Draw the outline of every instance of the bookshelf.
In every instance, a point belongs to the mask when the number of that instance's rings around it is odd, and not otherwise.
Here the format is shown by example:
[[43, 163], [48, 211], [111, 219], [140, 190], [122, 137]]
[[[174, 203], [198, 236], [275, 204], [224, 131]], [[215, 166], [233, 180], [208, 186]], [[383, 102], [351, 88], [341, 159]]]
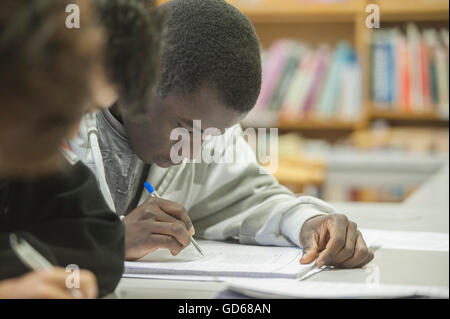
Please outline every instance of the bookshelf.
[[[410, 21], [430, 27], [442, 27], [449, 24], [449, 2], [444, 0], [347, 0], [332, 2], [324, 2], [309, 0], [225, 0], [246, 14], [253, 23], [261, 43], [262, 48], [268, 48], [276, 41], [280, 39], [290, 39], [308, 43], [315, 46], [325, 43], [335, 46], [339, 41], [345, 40], [354, 47], [361, 63], [363, 80], [363, 95], [364, 99], [362, 115], [358, 121], [353, 122], [335, 118], [324, 119], [295, 117], [286, 119], [281, 116], [275, 120], [271, 120], [269, 125], [263, 121], [254, 120], [242, 123], [246, 127], [277, 127], [282, 131], [297, 131], [332, 140], [339, 136], [344, 136], [361, 129], [367, 129], [373, 121], [384, 120], [393, 125], [428, 126], [448, 126], [449, 121], [433, 112], [414, 112], [383, 111], [377, 110], [371, 100], [370, 85], [371, 77], [370, 72], [371, 38], [373, 31], [365, 26], [365, 22], [367, 15], [365, 9], [368, 4], [376, 4], [380, 7], [381, 23], [381, 28], [396, 26], [401, 26]], [[158, 0], [159, 4], [166, 1]]]
[[282, 119], [278, 123], [278, 127], [283, 130], [345, 130], [352, 130], [356, 129], [357, 123], [348, 121], [338, 120], [311, 119], [298, 119], [294, 118], [288, 119]]
[[381, 20], [383, 21], [448, 21], [449, 4], [448, 1], [432, 0], [376, 0], [370, 3], [375, 3], [380, 6], [382, 14]]
[[315, 45], [322, 43], [328, 43], [334, 46], [337, 41], [343, 40], [347, 41], [353, 45], [360, 59], [362, 69], [364, 85], [363, 90], [364, 101], [363, 114], [358, 122], [347, 122], [337, 119], [320, 120], [316, 119], [292, 118], [288, 120], [282, 118], [274, 125], [283, 130], [289, 130], [305, 132], [312, 131], [323, 131], [323, 137], [334, 138], [335, 131], [351, 133], [356, 130], [365, 129], [375, 120], [385, 120], [394, 125], [398, 124], [416, 126], [448, 126], [448, 119], [443, 118], [434, 112], [416, 112], [378, 111], [371, 100], [370, 87], [370, 41], [373, 31], [365, 27], [366, 14], [365, 9], [367, 4], [374, 3], [380, 7], [381, 19], [381, 27], [403, 26], [407, 22], [411, 21], [428, 27], [432, 26], [441, 27], [448, 25], [449, 3], [445, 0], [351, 0], [334, 3], [320, 4], [316, 2], [292, 0], [276, 1], [265, 0], [257, 1], [234, 0], [229, 2], [236, 6], [248, 15], [255, 27], [263, 47], [267, 47], [276, 40], [282, 38], [288, 38], [305, 42]]
[[373, 119], [399, 120], [410, 121], [429, 121], [444, 122], [448, 122], [448, 120], [443, 119], [438, 116], [435, 112], [403, 112], [381, 111], [372, 109], [371, 113], [370, 113], [369, 117]]
[[[276, 41], [280, 39], [290, 39], [304, 42], [316, 46], [322, 43], [326, 43], [332, 46], [343, 40], [351, 44], [355, 49], [362, 67], [364, 104], [362, 115], [358, 121], [352, 122], [334, 118], [320, 119], [295, 117], [286, 119], [281, 116], [277, 121], [272, 121], [271, 126], [277, 127], [283, 131], [294, 131], [321, 133], [323, 137], [333, 139], [336, 133], [345, 134], [369, 127], [374, 120], [384, 120], [393, 124], [400, 123], [415, 126], [448, 126], [448, 119], [441, 118], [438, 114], [431, 112], [414, 112], [382, 111], [375, 109], [370, 92], [370, 72], [371, 38], [373, 31], [365, 26], [365, 21], [368, 14], [364, 11], [368, 4], [376, 4], [380, 7], [381, 21], [381, 28], [396, 26], [401, 26], [410, 21], [427, 26], [441, 27], [447, 25], [449, 20], [449, 2], [444, 0], [347, 0], [332, 2], [305, 0], [226, 0], [231, 4], [238, 8], [247, 15], [254, 25], [263, 48], [267, 48]], [[242, 123], [246, 126], [268, 126], [253, 120], [252, 123]]]
[[[426, 139], [439, 141], [444, 139], [439, 135], [448, 128], [449, 121], [433, 111], [418, 111], [420, 107], [394, 105], [391, 109], [396, 111], [380, 110], [372, 97], [371, 82], [372, 45], [375, 31], [366, 27], [365, 22], [368, 14], [365, 10], [368, 4], [376, 4], [380, 7], [381, 29], [399, 27], [404, 33], [406, 22], [414, 22], [422, 30], [426, 28], [448, 28], [449, 16], [449, 0], [333, 0], [232, 0], [226, 0], [247, 15], [252, 22], [259, 37], [262, 49], [266, 50], [282, 39], [288, 39], [309, 44], [314, 49], [324, 43], [334, 48], [343, 40], [351, 45], [357, 56], [361, 67], [362, 97], [362, 112], [358, 120], [349, 120], [342, 116], [330, 117], [300, 116], [286, 115], [275, 107], [254, 116], [252, 111], [242, 124], [245, 127], [278, 127], [284, 137], [291, 135], [282, 133], [298, 132], [302, 134], [291, 134], [307, 139], [326, 139], [332, 148], [335, 142], [344, 140], [360, 150], [371, 150], [379, 144], [380, 147], [407, 147], [415, 150], [426, 146]], [[321, 191], [326, 191], [330, 172], [330, 163], [324, 163], [314, 159], [309, 166], [297, 152], [291, 157], [280, 151], [279, 166], [275, 176], [281, 183], [297, 192], [303, 192], [308, 185], [313, 185]], [[377, 127], [379, 120], [389, 123], [392, 128], [385, 134], [374, 136], [371, 128], [373, 123]], [[351, 183], [372, 182], [370, 175], [367, 180], [361, 179], [359, 171]], [[398, 179], [415, 174], [408, 173], [399, 177], [393, 173], [388, 174], [393, 176], [392, 184], [396, 183]], [[337, 179], [345, 179], [349, 171], [347, 167]], [[366, 170], [372, 167], [372, 156], [369, 154]], [[289, 145], [288, 150], [300, 150], [300, 145]], [[436, 148], [443, 149], [447, 146], [436, 144]], [[409, 145], [403, 145], [405, 141], [410, 141]], [[341, 188], [332, 186], [333, 191]], [[375, 173], [377, 178], [383, 175]], [[388, 139], [380, 142], [380, 138]], [[437, 133], [431, 134], [434, 129]]]
[[325, 179], [326, 170], [326, 166], [324, 162], [317, 159], [310, 159], [303, 156], [298, 156], [298, 154], [284, 154], [279, 157], [277, 170], [274, 174], [275, 178], [282, 184], [288, 187], [296, 193], [303, 193], [306, 186], [314, 186], [318, 188], [323, 187], [323, 183]]
[[228, 2], [241, 10], [251, 19], [254, 24], [281, 23], [283, 24], [313, 22], [311, 23], [330, 22], [352, 22], [355, 16], [360, 9], [361, 1], [357, 0], [351, 0], [340, 3], [329, 3], [303, 2], [295, 0], [276, 0], [278, 1], [262, 0], [249, 1], [243, 0], [229, 0]]

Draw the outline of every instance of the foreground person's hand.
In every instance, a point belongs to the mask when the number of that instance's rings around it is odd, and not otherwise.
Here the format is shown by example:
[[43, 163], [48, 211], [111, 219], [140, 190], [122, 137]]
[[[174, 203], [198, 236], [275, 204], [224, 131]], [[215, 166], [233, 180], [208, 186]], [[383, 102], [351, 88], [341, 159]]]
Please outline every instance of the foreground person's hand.
[[[19, 277], [0, 281], [0, 298], [17, 299], [74, 299], [75, 297], [68, 288], [66, 284], [66, 280], [71, 273], [66, 272], [64, 268], [55, 268], [49, 271], [36, 271], [28, 273]], [[85, 270], [80, 270], [79, 287], [77, 290], [82, 298], [88, 299], [97, 297], [98, 293], [98, 288], [96, 279], [92, 272]]]

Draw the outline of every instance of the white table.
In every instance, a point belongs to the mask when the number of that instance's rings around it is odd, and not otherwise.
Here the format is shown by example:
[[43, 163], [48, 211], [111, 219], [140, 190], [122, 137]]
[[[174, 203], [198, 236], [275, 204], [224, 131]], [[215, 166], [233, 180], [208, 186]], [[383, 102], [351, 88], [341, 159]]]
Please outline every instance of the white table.
[[[449, 224], [449, 201], [448, 197], [449, 179], [448, 159], [442, 169], [425, 183], [403, 203], [399, 204], [337, 203], [332, 203], [336, 208], [358, 224], [359, 228], [366, 228], [390, 230], [448, 232]], [[449, 252], [420, 251], [416, 250], [397, 250], [381, 248], [375, 252], [375, 258], [370, 264], [376, 267], [379, 274], [380, 283], [399, 284], [449, 286]], [[212, 298], [220, 291], [224, 289], [225, 285], [219, 282], [208, 282], [150, 279], [139, 279], [123, 278], [115, 292], [107, 297], [116, 298]], [[305, 280], [311, 281], [364, 282], [371, 273], [365, 269], [338, 270], [324, 271]]]

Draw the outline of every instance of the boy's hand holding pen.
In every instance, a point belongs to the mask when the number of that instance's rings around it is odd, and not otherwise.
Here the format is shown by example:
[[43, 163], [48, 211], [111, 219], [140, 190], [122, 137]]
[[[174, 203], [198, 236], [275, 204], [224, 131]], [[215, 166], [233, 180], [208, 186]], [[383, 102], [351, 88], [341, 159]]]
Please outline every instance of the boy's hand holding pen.
[[[150, 194], [152, 196], [156, 198], [161, 198], [158, 193], [154, 189], [149, 182], [146, 182], [144, 185], [147, 190]], [[190, 241], [193, 245], [199, 254], [203, 257], [205, 256], [203, 252], [198, 244], [192, 236], [190, 239]], [[193, 225], [192, 228], [193, 230]], [[195, 232], [192, 234], [193, 235]]]
[[125, 254], [127, 260], [136, 260], [160, 248], [167, 249], [175, 256], [191, 243], [191, 239], [195, 232], [193, 225], [186, 210], [181, 204], [160, 198], [157, 198], [153, 193], [152, 197], [132, 211], [123, 219], [126, 232], [125, 241]]

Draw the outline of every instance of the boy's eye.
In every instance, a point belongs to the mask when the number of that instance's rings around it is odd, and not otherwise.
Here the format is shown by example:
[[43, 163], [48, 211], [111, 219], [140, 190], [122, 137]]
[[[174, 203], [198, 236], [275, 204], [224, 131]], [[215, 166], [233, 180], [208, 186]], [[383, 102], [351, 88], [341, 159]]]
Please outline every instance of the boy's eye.
[[185, 129], [189, 131], [187, 132], [193, 133], [194, 131], [194, 129], [193, 128], [188, 126], [188, 125], [181, 123], [183, 122], [177, 121], [177, 126], [180, 127], [185, 128]]
[[179, 121], [177, 121], [177, 127], [181, 128], [185, 128], [189, 133], [193, 133], [193, 129], [192, 128], [188, 128]]

